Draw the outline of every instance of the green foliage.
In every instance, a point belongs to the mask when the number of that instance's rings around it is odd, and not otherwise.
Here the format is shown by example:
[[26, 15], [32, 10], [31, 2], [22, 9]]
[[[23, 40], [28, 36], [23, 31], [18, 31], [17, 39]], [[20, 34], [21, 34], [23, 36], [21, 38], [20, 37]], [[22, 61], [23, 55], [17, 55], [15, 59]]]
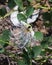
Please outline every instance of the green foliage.
[[48, 48], [48, 42], [44, 41], [42, 41], [41, 46], [44, 48]]
[[15, 0], [13, 1], [17, 4], [15, 5], [18, 5], [20, 9], [23, 9], [23, 4], [22, 0]]
[[38, 56], [38, 54], [39, 56], [42, 50], [41, 46], [34, 46], [36, 47], [32, 47], [34, 48], [32, 49], [34, 53], [34, 58]]
[[42, 41], [43, 39], [43, 33], [38, 31], [37, 32], [36, 31], [34, 35], [36, 38], [36, 40]]
[[50, 44], [51, 46], [52, 43], [52, 39], [51, 41], [52, 37], [52, 36], [48, 37], [44, 37], [43, 41], [41, 43], [42, 48], [48, 48]]
[[28, 52], [24, 49], [23, 51], [23, 55], [22, 56], [25, 61], [27, 64], [28, 65], [30, 65], [30, 60]]
[[49, 0], [49, 2], [52, 2], [52, 0]]
[[9, 30], [4, 30], [2, 35], [0, 37], [0, 43], [3, 47], [4, 46], [8, 45], [10, 37], [9, 38], [10, 34]]
[[[20, 59], [16, 62], [18, 62], [18, 65], [32, 65], [32, 60], [37, 58], [39, 55], [42, 56], [42, 59], [45, 59], [43, 58], [47, 59], [46, 56], [47, 51], [48, 53], [52, 53], [52, 49], [47, 48], [52, 45], [52, 36], [45, 37], [47, 36], [44, 37], [42, 32], [37, 31], [38, 32], [35, 32], [34, 36], [35, 36], [37, 41], [38, 40], [41, 42], [39, 46], [29, 47], [28, 46], [25, 50], [24, 48], [21, 55], [22, 59]], [[23, 14], [19, 12], [19, 15], [18, 13], [17, 17], [19, 20], [20, 21], [25, 21], [26, 23], [27, 18], [29, 18], [32, 14], [34, 12], [34, 8], [30, 5], [29, 6], [24, 8], [23, 3], [23, 0], [9, 0], [8, 2], [8, 6], [9, 6], [11, 10], [15, 5], [18, 5], [20, 10], [21, 10], [25, 11], [24, 9], [26, 9], [26, 10], [27, 11]], [[5, 48], [8, 44], [10, 39], [10, 31], [8, 30], [4, 30], [2, 34], [1, 36], [0, 34], [0, 53], [4, 53], [5, 52]], [[43, 20], [45, 21], [44, 23], [45, 25], [45, 22], [47, 27], [47, 22], [46, 24], [47, 20], [49, 23], [48, 25], [51, 26], [52, 26], [52, 11], [44, 13], [43, 14]], [[0, 16], [3, 16], [7, 13], [5, 8], [1, 8], [3, 9], [0, 9]], [[38, 3], [42, 0], [36, 0], [37, 4]], [[31, 3], [33, 1], [31, 0], [27, 0]], [[48, 1], [52, 3], [52, 0], [50, 0]], [[14, 56], [12, 54], [9, 56]], [[44, 8], [44, 7], [43, 6], [43, 8]]]
[[12, 8], [17, 4], [13, 1], [15, 0], [8, 0], [8, 4], [9, 8], [13, 9]]
[[3, 9], [0, 9], [0, 16], [4, 16], [7, 12], [5, 8], [1, 8]]
[[5, 49], [4, 48], [0, 48], [0, 53], [4, 53], [5, 51]]
[[36, 2], [40, 2], [42, 0], [36, 0]]
[[[52, 11], [51, 11], [48, 13], [49, 12], [43, 13], [43, 20], [45, 21], [44, 24], [47, 28], [48, 27], [52, 26]], [[48, 23], [47, 24], [47, 22], [48, 22]]]
[[30, 2], [32, 2], [32, 0], [27, 0]]
[[52, 21], [52, 12], [51, 10], [48, 14], [48, 12], [44, 13], [43, 14], [43, 19], [46, 21]]
[[24, 60], [18, 60], [18, 65], [27, 65]]
[[27, 18], [31, 16], [34, 11], [34, 8], [31, 6], [29, 6], [28, 8], [27, 6], [26, 13]]
[[8, 45], [10, 37], [9, 38], [10, 34], [9, 30], [4, 30], [2, 35], [0, 37], [0, 53], [4, 53], [5, 51], [5, 47]]
[[27, 48], [29, 56], [30, 59], [34, 58], [34, 49], [30, 47]]
[[30, 7], [27, 7], [26, 12], [24, 14], [20, 13], [17, 15], [17, 18], [20, 20], [18, 21], [22, 21], [26, 22], [27, 18], [31, 16], [34, 11], [34, 8], [32, 6], [28, 6]]
[[10, 31], [8, 30], [4, 30], [2, 36], [3, 41], [9, 41], [9, 39]]
[[24, 14], [19, 13], [17, 16], [17, 17], [19, 20], [19, 21], [23, 20], [21, 21], [26, 21], [27, 18], [26, 17]]

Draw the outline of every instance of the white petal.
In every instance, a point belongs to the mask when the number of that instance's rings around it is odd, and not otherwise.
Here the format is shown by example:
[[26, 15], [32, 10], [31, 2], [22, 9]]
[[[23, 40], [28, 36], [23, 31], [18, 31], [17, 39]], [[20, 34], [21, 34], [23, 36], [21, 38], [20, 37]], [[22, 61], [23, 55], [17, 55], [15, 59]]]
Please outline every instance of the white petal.
[[34, 35], [34, 31], [32, 29], [31, 34], [33, 38]]
[[17, 10], [18, 10], [18, 6], [16, 6], [12, 9]]
[[35, 21], [36, 21], [37, 17], [38, 19], [38, 14], [33, 16], [32, 15], [32, 20]]
[[28, 18], [27, 21], [27, 23], [31, 23], [35, 22], [39, 15], [39, 11], [41, 10], [37, 9], [39, 10], [34, 10], [33, 15], [32, 13], [32, 18]]
[[20, 23], [17, 17], [18, 12], [16, 11], [12, 13], [10, 17], [11, 22], [16, 26], [19, 26]]
[[34, 21], [30, 18], [28, 18], [27, 21], [27, 23], [32, 23]]
[[38, 13], [37, 15], [32, 16], [32, 18], [28, 18], [27, 21], [27, 23], [31, 23], [35, 22], [38, 17]]
[[32, 15], [38, 14], [40, 11], [40, 9], [36, 10], [35, 9]]

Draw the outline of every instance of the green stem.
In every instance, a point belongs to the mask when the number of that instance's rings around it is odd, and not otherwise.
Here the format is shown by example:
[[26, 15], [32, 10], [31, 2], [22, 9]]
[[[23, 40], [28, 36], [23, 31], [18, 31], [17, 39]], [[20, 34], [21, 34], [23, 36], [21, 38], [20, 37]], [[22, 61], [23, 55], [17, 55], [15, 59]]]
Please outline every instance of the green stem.
[[52, 6], [51, 8], [40, 6], [39, 8], [45, 9], [49, 9], [52, 10]]
[[32, 65], [32, 60], [30, 60], [30, 65]]
[[12, 14], [10, 13], [14, 13], [13, 12], [18, 10], [12, 10], [6, 14], [2, 17], [0, 17], [0, 20], [5, 18], [10, 15]]

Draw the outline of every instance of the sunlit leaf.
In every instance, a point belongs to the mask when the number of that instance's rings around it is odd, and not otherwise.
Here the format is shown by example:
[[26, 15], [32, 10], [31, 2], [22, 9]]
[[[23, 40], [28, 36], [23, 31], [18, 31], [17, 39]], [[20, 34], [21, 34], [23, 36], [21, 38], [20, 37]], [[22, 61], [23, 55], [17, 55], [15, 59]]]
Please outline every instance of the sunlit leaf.
[[25, 15], [23, 14], [18, 14], [17, 17], [19, 20], [20, 21], [25, 21], [26, 19]]
[[40, 54], [42, 50], [41, 46], [35, 46], [34, 48], [33, 46], [34, 57], [37, 57], [39, 54], [40, 56]]
[[10, 34], [9, 30], [4, 30], [1, 36], [0, 37], [0, 44], [3, 46], [7, 46], [9, 42], [10, 38], [10, 36], [9, 38]]
[[34, 11], [34, 8], [32, 6], [28, 6], [30, 7], [27, 7], [27, 9], [26, 13], [27, 17], [30, 17]]
[[3, 31], [2, 40], [7, 41], [9, 41], [10, 37], [9, 38], [10, 34], [10, 31], [9, 30], [5, 30]]
[[17, 4], [15, 5], [18, 5], [20, 9], [23, 9], [23, 4], [22, 0], [15, 0], [13, 1]]
[[38, 31], [36, 33], [35, 31], [34, 37], [35, 35], [36, 39], [42, 41], [43, 39], [43, 33]]

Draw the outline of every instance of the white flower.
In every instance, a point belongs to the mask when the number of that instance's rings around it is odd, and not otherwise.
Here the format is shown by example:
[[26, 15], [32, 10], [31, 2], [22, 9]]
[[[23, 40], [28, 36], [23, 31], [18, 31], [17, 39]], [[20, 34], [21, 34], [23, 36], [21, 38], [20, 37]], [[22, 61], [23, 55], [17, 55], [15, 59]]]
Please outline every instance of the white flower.
[[[16, 10], [17, 10], [17, 11], [13, 12], [10, 16], [10, 18], [11, 22], [15, 25], [13, 26], [20, 26], [20, 24], [22, 24], [20, 23], [24, 24], [23, 22], [24, 22], [23, 20], [21, 23], [20, 22], [17, 17], [17, 15], [19, 12], [18, 13], [18, 6], [16, 6], [12, 9]], [[28, 22], [29, 24], [35, 22], [39, 15], [39, 11], [41, 10], [37, 9], [39, 10], [34, 10], [33, 14], [32, 12], [32, 17], [30, 19], [30, 16], [27, 20], [27, 24]], [[22, 12], [19, 13], [25, 14], [24, 13], [26, 12], [24, 11]]]
[[39, 11], [41, 10], [37, 9], [39, 10], [34, 10], [33, 15], [32, 13], [32, 17], [27, 19], [27, 23], [31, 23], [35, 22], [39, 15]]
[[10, 17], [11, 22], [15, 25], [13, 26], [19, 26], [20, 23], [18, 19], [17, 18], [18, 11], [16, 11], [12, 13]]

